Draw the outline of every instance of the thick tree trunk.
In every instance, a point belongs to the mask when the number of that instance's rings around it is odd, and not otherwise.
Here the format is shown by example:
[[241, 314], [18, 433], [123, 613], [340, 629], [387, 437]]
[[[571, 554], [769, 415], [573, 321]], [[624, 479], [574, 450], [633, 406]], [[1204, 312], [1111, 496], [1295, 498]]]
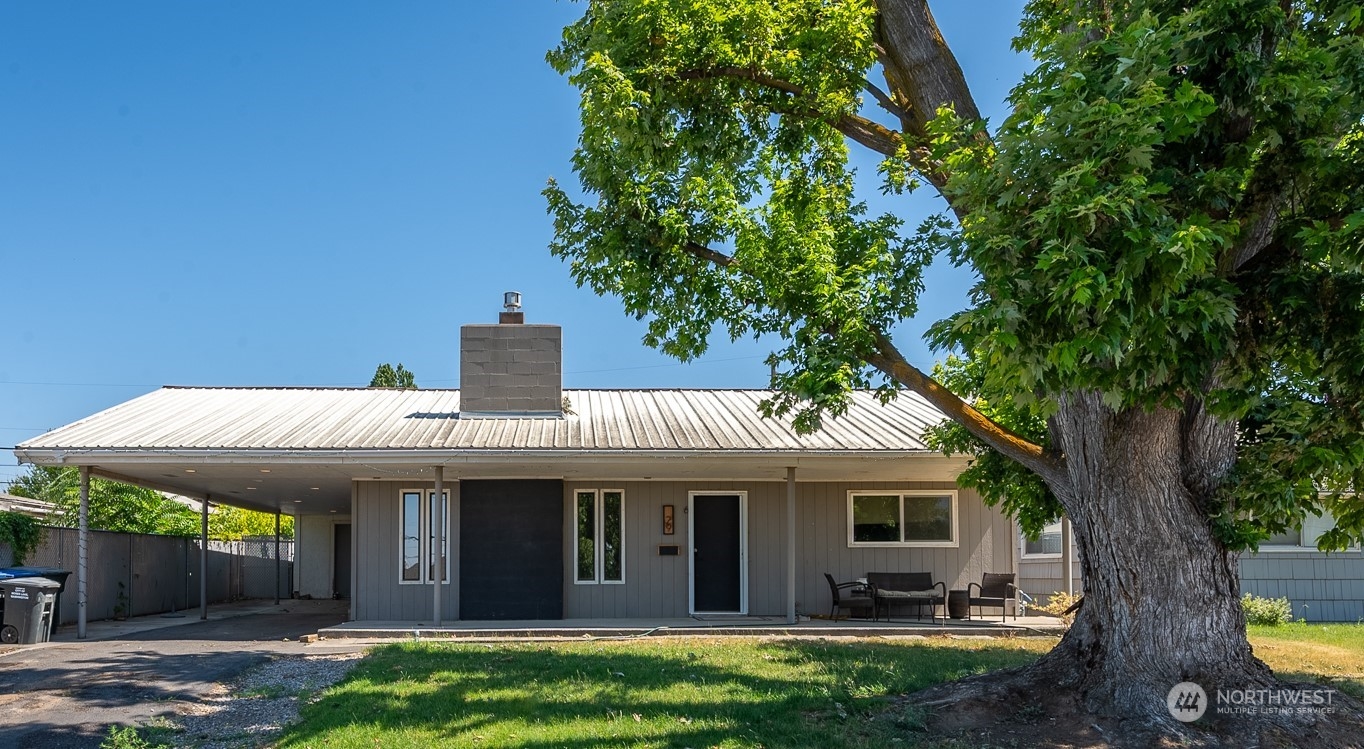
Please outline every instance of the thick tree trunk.
[[1215, 538], [1201, 498], [1188, 486], [1215, 486], [1219, 477], [1202, 474], [1224, 471], [1229, 462], [1190, 447], [1189, 439], [1200, 438], [1182, 412], [1168, 409], [1109, 412], [1093, 394], [1066, 397], [1052, 424], [1066, 456], [1069, 486], [1056, 487], [1075, 533], [1084, 574], [1085, 602], [1062, 644], [1040, 664], [1077, 689], [1090, 712], [1166, 726], [1175, 724], [1165, 704], [1168, 691], [1179, 682], [1197, 682], [1211, 696], [1219, 689], [1262, 688], [1274, 683], [1271, 671], [1252, 655], [1240, 606], [1238, 558]]
[[[1197, 408], [1111, 411], [1093, 393], [1064, 397], [1051, 424], [1052, 439], [1065, 453], [1065, 475], [1049, 481], [1071, 520], [1083, 568], [1085, 600], [1072, 627], [1054, 649], [1030, 666], [942, 685], [917, 694], [913, 701], [936, 710], [947, 730], [974, 725], [952, 715], [1010, 715], [1024, 706], [1050, 701], [1054, 717], [1094, 730], [1081, 741], [1099, 740], [1114, 746], [1186, 745], [1191, 746], [1343, 746], [1340, 739], [1363, 727], [1364, 715], [1343, 695], [1337, 695], [1341, 711], [1319, 722], [1319, 715], [1219, 716], [1214, 709], [1217, 690], [1286, 689], [1250, 649], [1240, 602], [1238, 556], [1218, 542], [1205, 509], [1208, 488], [1217, 486], [1230, 466], [1234, 441], [1226, 438], [1233, 425], [1215, 423]], [[1194, 724], [1177, 721], [1166, 703], [1172, 688], [1183, 682], [1195, 682], [1208, 694], [1207, 713]]]

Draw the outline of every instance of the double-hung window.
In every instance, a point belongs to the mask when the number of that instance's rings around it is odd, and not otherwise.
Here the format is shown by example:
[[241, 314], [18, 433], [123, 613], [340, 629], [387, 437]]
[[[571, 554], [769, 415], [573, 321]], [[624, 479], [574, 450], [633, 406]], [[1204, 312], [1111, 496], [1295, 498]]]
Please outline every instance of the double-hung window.
[[624, 513], [623, 491], [614, 489], [579, 489], [574, 492], [574, 580], [576, 584], [618, 584], [624, 582], [623, 557]]
[[[445, 585], [450, 582], [449, 533], [439, 534], [443, 537], [438, 539], [433, 520], [436, 514], [436, 496], [434, 490], [414, 490], [402, 490], [400, 503], [401, 555], [400, 583], [409, 584], [429, 584], [436, 578], [437, 558], [443, 566], [441, 580]], [[439, 515], [441, 523], [447, 530], [450, 526], [448, 492], [443, 492]], [[426, 502], [421, 501], [425, 494]]]
[[917, 491], [861, 491], [849, 492], [848, 511], [848, 546], [927, 546], [954, 547], [958, 545], [957, 493], [951, 490]]

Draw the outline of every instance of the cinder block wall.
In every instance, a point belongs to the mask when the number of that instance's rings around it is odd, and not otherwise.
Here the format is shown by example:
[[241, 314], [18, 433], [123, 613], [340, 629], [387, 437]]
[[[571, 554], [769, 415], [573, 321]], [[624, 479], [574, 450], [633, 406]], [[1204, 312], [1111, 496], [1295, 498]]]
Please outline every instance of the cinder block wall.
[[512, 414], [543, 415], [560, 413], [562, 404], [562, 332], [560, 326], [534, 324], [474, 324], [461, 326], [461, 354], [460, 369], [461, 413], [467, 417], [483, 413], [503, 415]]

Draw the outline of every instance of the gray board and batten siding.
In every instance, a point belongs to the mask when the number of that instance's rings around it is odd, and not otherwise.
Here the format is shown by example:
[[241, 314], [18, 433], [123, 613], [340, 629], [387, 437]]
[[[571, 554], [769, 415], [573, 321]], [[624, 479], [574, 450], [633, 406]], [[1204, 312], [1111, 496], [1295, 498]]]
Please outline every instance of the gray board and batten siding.
[[[747, 613], [760, 616], [783, 616], [786, 603], [786, 483], [777, 481], [602, 481], [564, 481], [560, 517], [564, 618], [672, 618], [689, 616], [688, 577], [690, 564], [687, 513], [690, 493], [745, 494], [747, 518]], [[994, 509], [986, 507], [974, 492], [957, 489], [952, 482], [797, 482], [796, 607], [803, 614], [823, 614], [829, 611], [830, 595], [823, 572], [843, 581], [863, 577], [870, 571], [928, 572], [955, 589], [980, 580], [984, 572], [1009, 572], [1014, 558], [1012, 525]], [[430, 482], [358, 481], [354, 486], [356, 620], [429, 621], [433, 597], [430, 584], [399, 584], [400, 492], [406, 489], [431, 489]], [[958, 544], [954, 547], [850, 547], [848, 541], [848, 493], [855, 490], [940, 490], [957, 492]], [[575, 492], [590, 489], [616, 489], [624, 492], [623, 583], [575, 584], [573, 552]], [[442, 597], [443, 619], [460, 619], [460, 481], [450, 481], [450, 552], [455, 565]], [[663, 534], [663, 505], [674, 506], [674, 534]], [[679, 546], [678, 556], [660, 556], [659, 546]]]

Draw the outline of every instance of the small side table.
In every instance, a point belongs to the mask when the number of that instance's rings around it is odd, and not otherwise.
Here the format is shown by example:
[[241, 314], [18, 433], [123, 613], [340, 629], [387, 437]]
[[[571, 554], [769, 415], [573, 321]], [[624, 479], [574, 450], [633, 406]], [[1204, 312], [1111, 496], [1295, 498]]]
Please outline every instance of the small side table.
[[947, 602], [948, 614], [952, 619], [969, 619], [969, 591], [962, 588], [948, 591], [948, 598]]

